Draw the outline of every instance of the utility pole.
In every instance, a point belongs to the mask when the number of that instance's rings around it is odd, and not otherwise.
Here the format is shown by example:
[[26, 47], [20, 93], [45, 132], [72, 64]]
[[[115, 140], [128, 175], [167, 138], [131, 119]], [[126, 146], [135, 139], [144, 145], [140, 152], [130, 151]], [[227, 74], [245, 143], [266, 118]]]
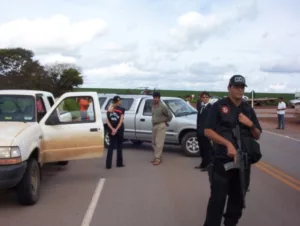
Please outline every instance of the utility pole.
[[253, 109], [254, 107], [254, 97], [255, 93], [253, 89], [251, 92], [251, 97], [252, 101], [251, 99], [251, 105]]

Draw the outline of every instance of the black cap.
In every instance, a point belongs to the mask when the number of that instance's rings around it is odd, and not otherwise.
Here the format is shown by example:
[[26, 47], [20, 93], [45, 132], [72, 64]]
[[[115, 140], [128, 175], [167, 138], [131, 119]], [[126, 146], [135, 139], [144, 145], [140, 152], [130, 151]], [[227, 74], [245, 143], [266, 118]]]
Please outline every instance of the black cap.
[[153, 95], [153, 97], [161, 97], [161, 96], [160, 92], [154, 92]]
[[234, 75], [230, 78], [229, 85], [243, 85], [247, 87], [245, 78], [243, 76], [239, 75]]
[[120, 96], [114, 96], [112, 102], [115, 103], [116, 103], [120, 100], [121, 100]]

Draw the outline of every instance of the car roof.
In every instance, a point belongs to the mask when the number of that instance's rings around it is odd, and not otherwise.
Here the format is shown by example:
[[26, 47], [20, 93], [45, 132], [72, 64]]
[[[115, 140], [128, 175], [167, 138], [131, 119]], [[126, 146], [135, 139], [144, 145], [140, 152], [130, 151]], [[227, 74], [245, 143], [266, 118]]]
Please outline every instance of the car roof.
[[23, 89], [25, 90], [19, 89], [11, 89], [9, 90], [0, 90], [0, 94], [17, 95], [30, 95], [43, 94], [53, 96], [53, 94], [49, 92], [45, 91], [35, 90], [29, 90]]
[[[142, 99], [140, 98], [146, 99], [150, 99], [154, 98], [150, 95], [138, 94], [119, 94], [117, 95], [124, 98], [131, 98]], [[161, 99], [164, 100], [168, 100], [181, 99], [183, 98], [175, 97], [170, 97], [162, 96]], [[98, 93], [98, 97], [112, 97], [118, 94], [99, 94]]]

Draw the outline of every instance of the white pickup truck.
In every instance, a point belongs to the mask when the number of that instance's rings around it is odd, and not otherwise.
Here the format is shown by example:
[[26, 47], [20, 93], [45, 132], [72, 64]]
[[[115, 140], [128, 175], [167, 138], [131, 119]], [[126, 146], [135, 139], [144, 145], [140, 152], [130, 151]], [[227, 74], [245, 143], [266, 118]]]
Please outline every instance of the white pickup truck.
[[[41, 174], [41, 167], [47, 163], [58, 163], [66, 165], [69, 160], [85, 159], [98, 157], [102, 157], [104, 152], [104, 129], [98, 97], [96, 92], [75, 92], [65, 93], [56, 101], [51, 93], [41, 91], [23, 90], [0, 90], [0, 190], [14, 188], [16, 189], [19, 203], [23, 205], [33, 205], [38, 201], [40, 192]], [[80, 116], [80, 111], [79, 100], [83, 100], [89, 103], [91, 109], [89, 113], [91, 117], [82, 119]], [[68, 108], [67, 102], [73, 104], [73, 109]]]

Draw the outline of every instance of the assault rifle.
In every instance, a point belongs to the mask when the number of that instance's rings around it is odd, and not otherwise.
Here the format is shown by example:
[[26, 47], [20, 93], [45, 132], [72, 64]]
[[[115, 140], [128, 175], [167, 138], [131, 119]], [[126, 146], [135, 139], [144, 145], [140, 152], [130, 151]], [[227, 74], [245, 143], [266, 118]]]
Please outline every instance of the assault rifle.
[[241, 190], [243, 201], [243, 208], [246, 208], [245, 196], [246, 194], [245, 174], [245, 172], [246, 168], [247, 170], [248, 164], [248, 156], [246, 152], [242, 150], [240, 131], [240, 127], [238, 123], [236, 123], [236, 127], [233, 130], [233, 134], [237, 141], [238, 149], [237, 147], [236, 162], [230, 162], [224, 165], [225, 170], [227, 171], [234, 168], [238, 168], [239, 169], [239, 173]]

